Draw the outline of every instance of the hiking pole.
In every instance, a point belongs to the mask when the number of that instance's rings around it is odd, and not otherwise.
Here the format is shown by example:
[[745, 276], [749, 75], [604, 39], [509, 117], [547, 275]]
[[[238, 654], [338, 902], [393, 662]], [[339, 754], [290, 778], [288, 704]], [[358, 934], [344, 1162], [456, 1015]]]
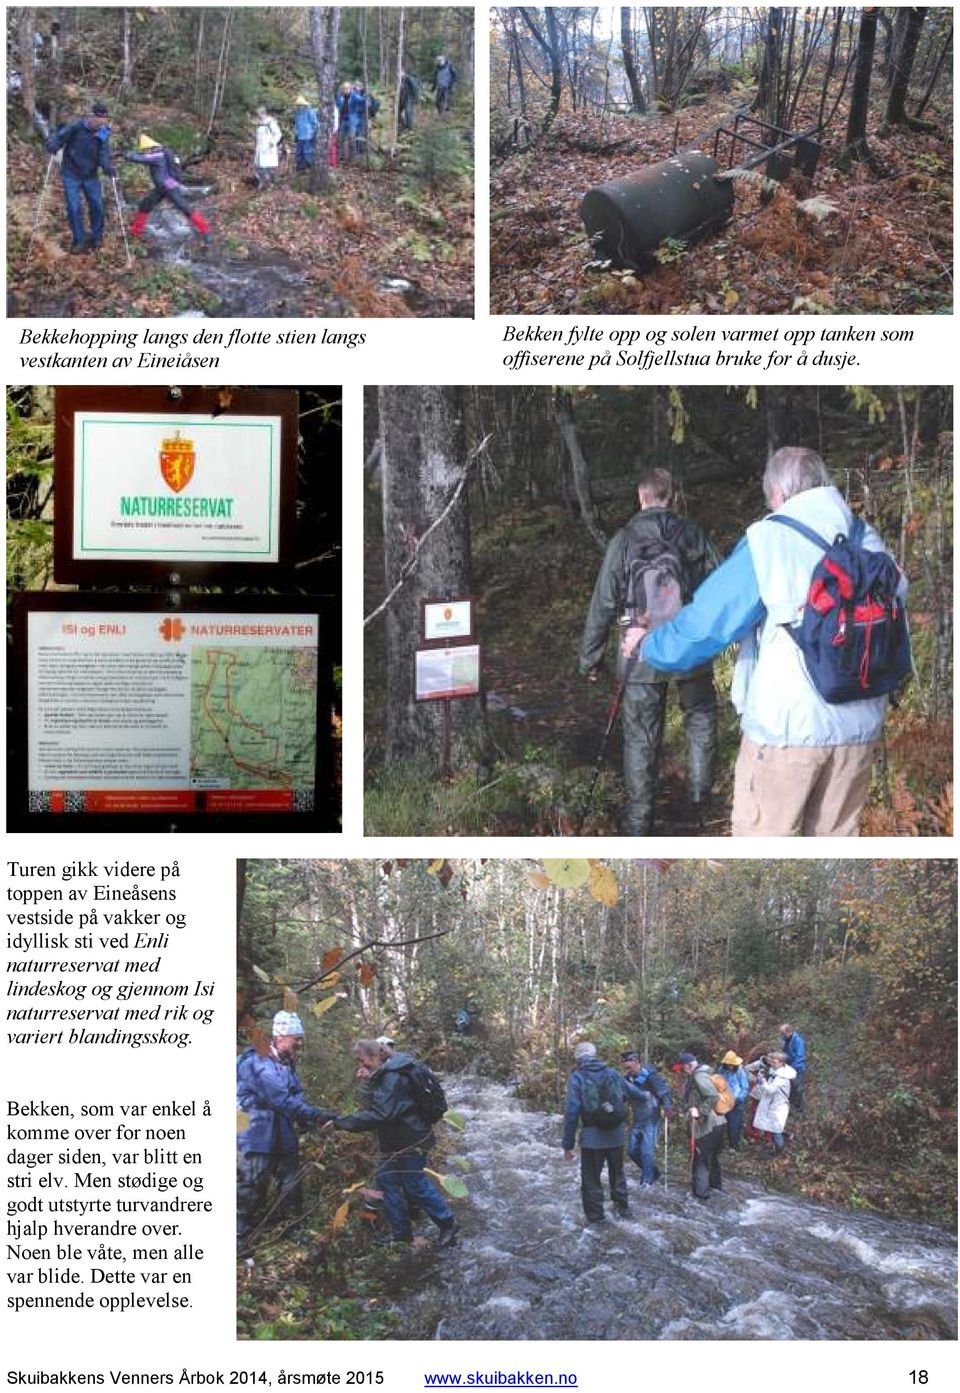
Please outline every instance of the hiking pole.
[[27, 254], [28, 260], [32, 252], [32, 248], [41, 220], [47, 190], [56, 156], [51, 154], [48, 162], [37, 204], [34, 221], [28, 244]]
[[113, 188], [118, 219], [125, 251], [126, 264], [128, 268], [132, 265], [132, 260], [123, 213], [118, 181], [115, 174], [111, 179]]
[[625, 692], [626, 686], [638, 657], [642, 639], [640, 638], [625, 662], [623, 674], [618, 683], [609, 709], [607, 721], [594, 767], [589, 790], [583, 804], [575, 835], [580, 837], [589, 810], [606, 756], [606, 752], [610, 736], [617, 721]]
[[664, 1118], [664, 1191], [667, 1192], [668, 1188], [668, 1159], [669, 1153], [668, 1149], [669, 1131], [669, 1118], [665, 1113]]

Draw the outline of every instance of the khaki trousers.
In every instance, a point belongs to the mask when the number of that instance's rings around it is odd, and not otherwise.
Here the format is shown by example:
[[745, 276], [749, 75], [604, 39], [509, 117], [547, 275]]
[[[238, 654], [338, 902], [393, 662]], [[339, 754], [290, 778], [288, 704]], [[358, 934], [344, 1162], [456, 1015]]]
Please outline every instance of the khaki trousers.
[[876, 743], [826, 747], [793, 747], [759, 746], [744, 735], [736, 764], [732, 820], [732, 836], [858, 836], [860, 818], [866, 801]]

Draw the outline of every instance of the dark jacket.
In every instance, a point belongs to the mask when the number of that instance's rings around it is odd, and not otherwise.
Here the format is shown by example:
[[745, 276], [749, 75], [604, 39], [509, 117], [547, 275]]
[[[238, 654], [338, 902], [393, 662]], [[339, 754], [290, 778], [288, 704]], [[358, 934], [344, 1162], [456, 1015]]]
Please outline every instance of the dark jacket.
[[780, 1049], [786, 1056], [787, 1064], [791, 1066], [797, 1074], [803, 1075], [806, 1069], [806, 1045], [805, 1038], [795, 1030], [790, 1037], [780, 1036]]
[[148, 167], [155, 188], [161, 191], [182, 187], [179, 162], [170, 150], [163, 146], [141, 152], [133, 151], [123, 156], [127, 161], [144, 165]]
[[448, 59], [444, 64], [435, 68], [431, 85], [431, 90], [452, 88], [458, 76], [456, 70]]
[[87, 124], [87, 118], [80, 118], [59, 128], [46, 142], [47, 151], [53, 155], [63, 148], [62, 168], [64, 172], [81, 179], [91, 178], [101, 169], [109, 178], [114, 175], [109, 145], [109, 127], [93, 128]]
[[[568, 1082], [562, 1144], [565, 1151], [574, 1150], [578, 1122], [582, 1123], [582, 1116], [584, 1104], [584, 1082], [591, 1077], [598, 1086], [605, 1075], [612, 1075], [620, 1089], [624, 1112], [626, 1093], [623, 1077], [618, 1072], [598, 1058], [584, 1060], [568, 1077]], [[586, 1149], [605, 1149], [622, 1147], [625, 1139], [624, 1125], [622, 1121], [617, 1127], [605, 1128], [589, 1124], [580, 1125], [580, 1146]]]
[[[668, 509], [652, 508], [639, 511], [610, 541], [596, 582], [581, 641], [579, 665], [581, 673], [586, 673], [603, 660], [609, 629], [616, 624], [624, 608], [626, 585], [626, 561], [633, 540], [644, 541], [659, 536], [664, 537], [676, 524], [679, 516]], [[684, 519], [677, 543], [684, 571], [685, 602], [689, 599], [706, 576], [719, 565], [719, 555], [701, 528], [690, 519]], [[638, 659], [631, 670], [631, 682], [656, 683], [670, 680], [671, 674], [660, 672]], [[690, 677], [709, 672], [710, 663], [680, 675]], [[618, 650], [617, 665], [621, 676], [625, 660]]]
[[408, 1054], [397, 1052], [381, 1065], [366, 1083], [364, 1105], [353, 1114], [337, 1117], [334, 1122], [338, 1128], [349, 1131], [376, 1131], [381, 1153], [390, 1154], [414, 1146], [428, 1146], [432, 1129], [416, 1111], [408, 1070], [415, 1060]]
[[698, 1140], [706, 1136], [716, 1127], [725, 1125], [725, 1115], [716, 1114], [714, 1110], [720, 1095], [710, 1076], [711, 1071], [707, 1065], [701, 1063], [688, 1078], [684, 1091], [682, 1103], [684, 1109], [696, 1107], [699, 1116], [694, 1121], [694, 1136]]
[[654, 1121], [659, 1115], [661, 1108], [673, 1108], [673, 1100], [668, 1084], [651, 1065], [644, 1065], [640, 1072], [633, 1079], [624, 1076], [624, 1089], [632, 1105], [634, 1127]]
[[296, 1128], [335, 1117], [333, 1112], [312, 1106], [305, 1101], [302, 1086], [294, 1065], [272, 1052], [263, 1056], [250, 1046], [237, 1060], [237, 1107], [249, 1117], [248, 1127], [237, 1136], [240, 1151], [270, 1154], [296, 1154], [299, 1146]]

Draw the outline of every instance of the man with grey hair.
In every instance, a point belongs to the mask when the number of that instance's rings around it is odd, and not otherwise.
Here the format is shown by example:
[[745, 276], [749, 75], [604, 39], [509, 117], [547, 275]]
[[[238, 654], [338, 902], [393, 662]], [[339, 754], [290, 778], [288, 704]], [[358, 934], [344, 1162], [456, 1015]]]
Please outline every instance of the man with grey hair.
[[602, 1176], [606, 1165], [611, 1198], [615, 1210], [623, 1217], [629, 1216], [628, 1195], [624, 1164], [626, 1106], [624, 1081], [617, 1070], [605, 1064], [598, 1056], [596, 1045], [582, 1041], [574, 1050], [575, 1069], [568, 1077], [568, 1083], [562, 1142], [565, 1160], [574, 1160], [577, 1129], [580, 1125], [581, 1195], [588, 1224], [604, 1223]]
[[[778, 449], [768, 460], [762, 484], [770, 515], [751, 525], [726, 561], [703, 583], [692, 600], [674, 619], [652, 632], [638, 625], [626, 632], [622, 647], [629, 652], [639, 643], [641, 661], [663, 672], [682, 672], [717, 655], [732, 642], [739, 644], [731, 698], [741, 718], [742, 742], [736, 766], [732, 821], [733, 836], [856, 836], [869, 788], [872, 762], [886, 712], [887, 698], [874, 696], [835, 704], [822, 699], [811, 681], [801, 652], [790, 631], [804, 610], [812, 573], [824, 552], [792, 526], [770, 526], [772, 517], [799, 524], [827, 540], [850, 535], [855, 519], [816, 451], [794, 446]], [[859, 544], [868, 551], [886, 551], [877, 531], [865, 524]]]

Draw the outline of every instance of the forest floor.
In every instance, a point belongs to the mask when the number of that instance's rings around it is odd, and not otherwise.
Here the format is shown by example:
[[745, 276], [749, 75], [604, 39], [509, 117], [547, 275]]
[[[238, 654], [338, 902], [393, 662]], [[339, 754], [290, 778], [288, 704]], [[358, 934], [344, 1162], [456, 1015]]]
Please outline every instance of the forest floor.
[[[676, 147], [713, 150], [707, 133], [736, 106], [737, 98], [728, 94], [672, 115], [594, 117], [564, 111], [527, 150], [493, 162], [491, 178], [491, 310], [497, 314], [784, 314], [950, 313], [952, 306], [952, 114], [942, 108], [925, 114], [939, 124], [933, 134], [896, 129], [884, 140], [871, 135], [872, 147], [885, 169], [879, 178], [864, 164], [842, 171], [836, 135], [829, 131], [814, 181], [794, 175], [764, 204], [757, 180], [738, 181], [735, 214], [726, 228], [697, 245], [663, 249], [664, 264], [646, 274], [616, 271], [594, 258], [578, 210], [586, 190], [670, 156]], [[797, 113], [797, 129], [816, 121], [816, 109]], [[801, 205], [815, 195], [821, 206], [817, 212], [805, 211]], [[868, 127], [875, 133], [882, 113], [876, 108]]]
[[[601, 685], [590, 685], [577, 671], [578, 644], [601, 558], [580, 521], [559, 504], [499, 512], [495, 519], [473, 519], [473, 572], [482, 649], [489, 749], [478, 764], [458, 771], [446, 787], [437, 780], [440, 750], [417, 766], [384, 766], [382, 750], [386, 680], [382, 622], [369, 631], [365, 653], [366, 827], [367, 834], [571, 835], [583, 814], [612, 694], [610, 669]], [[877, 766], [863, 829], [875, 835], [936, 835], [952, 826], [951, 739], [949, 724], [937, 730], [909, 700], [888, 718], [884, 750]], [[729, 651], [715, 662], [719, 719], [719, 743], [713, 801], [703, 817], [695, 821], [686, 798], [685, 740], [675, 686], [671, 684], [657, 784], [654, 836], [728, 835], [739, 724], [729, 698], [733, 661]], [[742, 498], [728, 483], [686, 486], [689, 515], [710, 520], [710, 534], [724, 555], [742, 531]], [[616, 835], [625, 798], [618, 726], [612, 738], [583, 830], [585, 835]], [[367, 610], [382, 599], [382, 554], [377, 525], [368, 513], [366, 532]], [[618, 524], [612, 512], [602, 522], [611, 535]]]
[[[11, 136], [8, 146], [8, 311], [11, 316], [131, 317], [470, 317], [473, 313], [473, 193], [469, 178], [448, 178], [433, 187], [415, 180], [406, 163], [412, 137], [406, 135], [395, 163], [375, 147], [390, 137], [382, 121], [372, 132], [370, 169], [361, 160], [331, 171], [331, 190], [325, 194], [313, 193], [285, 161], [276, 186], [261, 193], [254, 188], [249, 143], [227, 138], [184, 172], [187, 182], [205, 190], [192, 201], [212, 225], [212, 236], [204, 242], [192, 232], [185, 218], [167, 203], [152, 214], [145, 236], [132, 246], [132, 264], [127, 266], [111, 187], [103, 180], [107, 236], [97, 256], [71, 256], [59, 176], [54, 169], [31, 253], [28, 247], [48, 158], [38, 141]], [[119, 165], [124, 196], [124, 221], [129, 226], [137, 201], [151, 187], [146, 172], [135, 164]], [[139, 108], [137, 122], [162, 138], [165, 130], [182, 130], [183, 114], [164, 108]], [[440, 119], [424, 105], [419, 114], [419, 128], [431, 129]], [[131, 145], [114, 138], [115, 152]]]

